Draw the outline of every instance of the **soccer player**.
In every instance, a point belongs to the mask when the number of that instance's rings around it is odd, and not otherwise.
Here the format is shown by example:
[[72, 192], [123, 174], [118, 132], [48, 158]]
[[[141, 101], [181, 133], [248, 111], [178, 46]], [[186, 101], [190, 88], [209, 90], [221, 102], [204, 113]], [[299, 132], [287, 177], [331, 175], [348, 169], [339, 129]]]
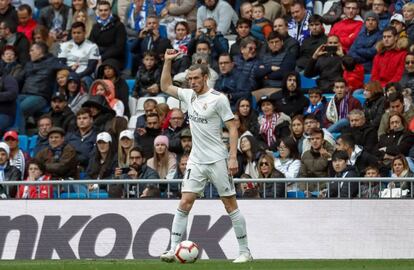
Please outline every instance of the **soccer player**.
[[[237, 263], [245, 263], [253, 260], [248, 247], [246, 225], [245, 219], [238, 208], [232, 176], [238, 169], [238, 164], [236, 156], [238, 134], [228, 99], [224, 95], [213, 89], [209, 89], [207, 85], [208, 75], [208, 69], [207, 65], [196, 64], [190, 67], [187, 77], [188, 82], [191, 89], [183, 89], [172, 85], [171, 68], [172, 62], [180, 53], [172, 49], [167, 49], [161, 79], [161, 89], [166, 93], [177, 98], [188, 106], [188, 114], [193, 144], [182, 185], [182, 196], [172, 224], [171, 237], [171, 249], [163, 253], [160, 257], [162, 261], [169, 262], [174, 261], [174, 251], [187, 227], [188, 215], [197, 196], [203, 193], [206, 182], [209, 180], [214, 184], [231, 219], [238, 242], [240, 255], [232, 262]], [[221, 140], [221, 123], [224, 122], [230, 134], [230, 154]]]

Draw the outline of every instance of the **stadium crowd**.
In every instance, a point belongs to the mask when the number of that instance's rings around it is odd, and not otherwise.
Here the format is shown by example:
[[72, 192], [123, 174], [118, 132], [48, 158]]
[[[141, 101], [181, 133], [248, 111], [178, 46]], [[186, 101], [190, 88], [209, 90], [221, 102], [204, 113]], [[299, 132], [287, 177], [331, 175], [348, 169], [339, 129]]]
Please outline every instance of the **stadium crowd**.
[[[192, 63], [208, 65], [210, 71], [208, 85], [226, 95], [233, 110], [239, 133], [238, 152], [239, 170], [235, 178], [321, 178], [321, 182], [303, 183], [290, 182], [264, 186], [253, 182], [238, 185], [238, 197], [284, 197], [288, 191], [303, 191], [306, 197], [379, 197], [381, 190], [394, 187], [411, 192], [411, 182], [396, 178], [414, 177], [414, 104], [414, 0], [329, 0], [323, 1], [275, 0], [244, 1], [236, 0], [115, 0], [111, 1], [61, 0], [28, 0], [22, 1], [0, 0], [0, 133], [3, 139], [0, 143], [0, 181], [87, 179], [182, 179], [191, 149], [191, 133], [185, 106], [162, 92], [159, 86], [165, 49], [173, 48], [182, 53], [174, 61], [172, 68], [174, 84], [186, 89], [187, 70]], [[111, 198], [140, 197], [180, 197], [180, 185], [142, 185], [138, 188], [121, 184], [102, 185], [93, 184], [82, 188], [91, 192], [104, 189]], [[57, 194], [52, 185], [5, 187], [0, 185], [0, 198], [53, 198]], [[383, 181], [387, 185], [323, 181], [324, 177], [346, 178], [357, 177], [393, 177]], [[228, 132], [223, 128], [223, 144], [229, 144]], [[301, 80], [312, 80], [316, 84], [308, 88]]]

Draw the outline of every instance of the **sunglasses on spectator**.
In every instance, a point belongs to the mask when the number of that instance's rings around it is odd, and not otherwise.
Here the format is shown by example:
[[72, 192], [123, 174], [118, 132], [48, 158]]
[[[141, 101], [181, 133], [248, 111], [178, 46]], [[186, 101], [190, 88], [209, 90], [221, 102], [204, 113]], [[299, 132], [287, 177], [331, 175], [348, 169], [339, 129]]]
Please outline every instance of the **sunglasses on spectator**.
[[269, 166], [269, 163], [265, 162], [260, 162], [259, 165], [261, 166], [266, 165], [264, 166]]
[[414, 64], [414, 61], [405, 61], [405, 64], [409, 65], [410, 64]]

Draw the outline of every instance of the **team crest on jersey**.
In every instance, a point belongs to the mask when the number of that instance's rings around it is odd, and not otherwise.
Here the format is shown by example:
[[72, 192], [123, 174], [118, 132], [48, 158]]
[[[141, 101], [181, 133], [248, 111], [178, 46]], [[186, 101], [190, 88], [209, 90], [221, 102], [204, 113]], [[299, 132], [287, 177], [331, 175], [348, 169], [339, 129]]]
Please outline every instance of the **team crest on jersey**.
[[204, 103], [203, 108], [203, 110], [207, 110], [207, 103]]

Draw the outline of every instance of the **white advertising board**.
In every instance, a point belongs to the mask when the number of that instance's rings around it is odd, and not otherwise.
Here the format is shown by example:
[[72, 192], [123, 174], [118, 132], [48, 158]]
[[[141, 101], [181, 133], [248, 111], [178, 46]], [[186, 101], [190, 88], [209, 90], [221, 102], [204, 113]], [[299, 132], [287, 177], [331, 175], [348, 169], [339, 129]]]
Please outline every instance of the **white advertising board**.
[[[105, 258], [128, 259], [156, 258], [168, 247], [170, 230], [174, 212], [178, 204], [177, 200], [89, 200], [0, 201], [0, 259], [46, 259]], [[255, 259], [311, 259], [321, 258], [330, 259], [353, 258], [414, 258], [414, 205], [414, 200], [246, 200], [238, 202], [247, 222], [249, 245]], [[219, 200], [199, 200], [195, 204], [190, 216], [187, 232], [188, 238], [198, 243], [202, 249], [202, 258], [235, 258], [238, 253], [238, 247], [230, 220]]]

